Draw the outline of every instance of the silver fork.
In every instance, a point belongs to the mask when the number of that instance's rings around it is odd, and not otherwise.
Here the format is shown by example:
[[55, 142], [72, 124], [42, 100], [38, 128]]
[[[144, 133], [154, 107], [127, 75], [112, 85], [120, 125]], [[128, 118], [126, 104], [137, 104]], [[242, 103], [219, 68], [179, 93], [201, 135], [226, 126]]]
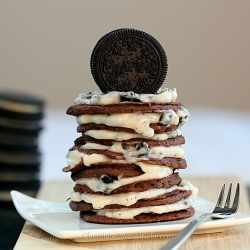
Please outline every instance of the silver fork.
[[240, 188], [239, 184], [238, 182], [237, 186], [232, 206], [230, 208], [230, 205], [232, 184], [231, 182], [228, 192], [224, 207], [223, 204], [225, 189], [225, 183], [222, 188], [216, 205], [213, 211], [214, 212], [203, 214], [199, 217], [193, 221], [188, 224], [185, 228], [174, 236], [162, 249], [163, 250], [177, 250], [192, 234], [199, 225], [203, 222], [209, 218], [219, 218], [221, 219], [231, 217], [235, 215], [238, 209], [239, 204]]

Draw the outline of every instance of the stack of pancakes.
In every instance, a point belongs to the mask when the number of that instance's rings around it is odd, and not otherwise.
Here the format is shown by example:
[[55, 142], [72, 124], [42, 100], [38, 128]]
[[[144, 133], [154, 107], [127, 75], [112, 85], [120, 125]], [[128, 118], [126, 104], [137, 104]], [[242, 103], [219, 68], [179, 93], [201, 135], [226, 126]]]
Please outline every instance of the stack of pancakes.
[[10, 91], [0, 91], [0, 202], [11, 202], [10, 191], [13, 189], [19, 190], [29, 195], [34, 196], [39, 187], [40, 157], [41, 159], [38, 140], [40, 132], [42, 128], [43, 109], [44, 105], [43, 100], [30, 94]]
[[174, 220], [190, 217], [194, 214], [193, 200], [197, 195], [197, 190], [189, 181], [183, 181], [177, 170], [186, 168], [185, 153], [181, 146], [186, 142], [180, 130], [182, 126], [188, 119], [189, 114], [186, 108], [180, 103], [175, 102], [177, 94], [175, 90], [166, 89], [161, 89], [155, 94], [136, 94], [132, 92], [122, 92], [112, 91], [106, 94], [94, 92], [82, 94], [77, 98], [74, 105], [68, 108], [67, 114], [77, 117], [77, 131], [83, 134], [75, 140], [74, 145], [69, 151], [67, 157], [68, 166], [62, 170], [66, 172], [70, 171], [72, 179], [76, 182], [71, 197], [70, 206], [73, 211], [80, 211], [80, 216], [86, 221], [100, 223], [139, 223]]

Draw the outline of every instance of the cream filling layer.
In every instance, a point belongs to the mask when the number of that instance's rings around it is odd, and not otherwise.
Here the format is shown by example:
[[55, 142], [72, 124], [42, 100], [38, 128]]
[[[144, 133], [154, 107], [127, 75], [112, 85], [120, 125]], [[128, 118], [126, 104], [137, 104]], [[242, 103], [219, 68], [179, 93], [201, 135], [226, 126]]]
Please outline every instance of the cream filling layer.
[[135, 177], [123, 178], [119, 178], [118, 176], [118, 180], [113, 182], [114, 183], [105, 183], [101, 180], [98, 178], [81, 178], [77, 180], [76, 179], [76, 184], [85, 185], [95, 192], [102, 192], [107, 194], [120, 187], [134, 182], [143, 181], [154, 179], [160, 179], [168, 176], [172, 174], [173, 172], [173, 168], [159, 165], [155, 165], [143, 163], [141, 162], [137, 162], [136, 165], [140, 166], [142, 170], [144, 173], [141, 175]]
[[110, 218], [123, 219], [132, 219], [137, 215], [144, 213], [154, 213], [159, 214], [183, 210], [181, 209], [186, 209], [192, 206], [194, 202], [195, 197], [197, 197], [198, 193], [198, 189], [194, 186], [188, 181], [183, 181], [179, 186], [183, 187], [182, 191], [183, 190], [191, 190], [192, 194], [187, 198], [179, 201], [173, 204], [170, 204], [158, 206], [154, 206], [135, 208], [110, 209], [106, 209], [98, 210], [96, 211], [98, 215], [106, 216]]
[[38, 106], [30, 104], [17, 102], [14, 103], [13, 101], [4, 100], [0, 100], [0, 107], [6, 110], [8, 110], [16, 112], [31, 113], [29, 114], [41, 112], [42, 110], [42, 108]]
[[169, 102], [175, 102], [177, 98], [177, 93], [175, 88], [172, 90], [168, 88], [162, 88], [164, 89], [160, 89], [155, 93], [157, 94], [137, 94], [131, 91], [127, 92], [124, 92], [112, 91], [105, 94], [100, 92], [95, 92], [81, 93], [78, 97], [74, 102], [76, 104], [102, 105], [111, 104], [116, 104], [121, 102], [122, 98], [127, 98], [128, 102], [134, 100], [144, 102], [164, 103]]
[[191, 183], [187, 181], [183, 181], [179, 186], [176, 185], [170, 188], [166, 189], [151, 189], [146, 191], [140, 192], [133, 192], [118, 194], [109, 195], [91, 194], [86, 194], [78, 192], [72, 192], [70, 197], [72, 201], [79, 202], [83, 200], [84, 201], [92, 204], [94, 209], [101, 209], [108, 205], [116, 204], [118, 205], [129, 206], [134, 204], [138, 201], [142, 199], [151, 199], [158, 196], [171, 192], [175, 190], [189, 190], [193, 191], [194, 187]]
[[151, 206], [147, 207], [133, 208], [116, 209], [112, 209], [96, 210], [97, 214], [101, 216], [105, 216], [110, 218], [121, 219], [132, 219], [136, 216], [143, 213], [148, 213], [161, 214], [170, 212], [179, 211], [185, 209], [186, 209], [192, 206], [194, 202], [194, 199], [190, 197], [186, 198], [188, 199], [184, 199], [177, 202], [173, 204], [162, 205], [160, 206]]
[[[96, 139], [102, 139], [104, 140], [109, 139], [117, 141], [121, 141], [128, 140], [134, 138], [141, 138], [141, 135], [135, 133], [117, 132], [112, 131], [108, 130], [89, 130], [84, 133], [84, 134]], [[182, 135], [181, 128], [180, 130], [179, 128], [174, 131], [169, 133], [155, 134], [151, 137], [144, 137], [145, 139], [160, 140], [166, 140], [170, 138], [174, 138]]]
[[149, 147], [147, 146], [138, 150], [137, 151], [136, 146], [131, 146], [124, 149], [121, 144], [120, 142], [116, 142], [111, 146], [107, 146], [99, 144], [93, 143], [87, 143], [80, 147], [86, 150], [96, 149], [97, 150], [106, 150], [117, 153], [122, 153], [126, 159], [130, 162], [134, 162], [133, 158], [132, 160], [131, 158], [135, 157], [141, 154], [148, 155], [148, 158], [156, 158], [161, 159], [165, 157], [171, 157], [184, 159], [185, 157], [185, 153], [181, 146], [177, 146], [163, 147], [165, 146]]
[[0, 117], [0, 125], [7, 127], [16, 128], [32, 129], [36, 129], [40, 127], [39, 126], [40, 122], [38, 121], [26, 121], [15, 119], [10, 118], [10, 119], [2, 117]]
[[[68, 165], [72, 169], [78, 164], [82, 162], [86, 166], [90, 166], [94, 164], [102, 162], [125, 163], [135, 163], [141, 160], [147, 160], [150, 158], [156, 158], [161, 159], [165, 157], [170, 157], [184, 159], [185, 157], [185, 151], [179, 146], [165, 147], [159, 146], [161, 147], [143, 148], [140, 150], [131, 150], [131, 151], [124, 149], [120, 150], [121, 146], [116, 143], [116, 144], [110, 147], [110, 151], [122, 153], [125, 159], [116, 159], [116, 160], [109, 158], [102, 154], [93, 153], [89, 155], [79, 151], [75, 150], [69, 151], [66, 157]], [[89, 143], [85, 149], [98, 149], [91, 143]], [[107, 149], [105, 145], [100, 145], [99, 149]], [[145, 154], [139, 158], [140, 153]], [[150, 150], [146, 153], [145, 150]]]
[[178, 125], [179, 123], [182, 125], [188, 120], [189, 114], [187, 110], [182, 106], [181, 110], [175, 112], [172, 110], [167, 110], [163, 112], [159, 113], [140, 113], [142, 112], [135, 113], [113, 114], [97, 114], [91, 115], [87, 114], [81, 115], [77, 117], [77, 124], [86, 124], [91, 123], [100, 124], [104, 124], [108, 126], [129, 128], [135, 130], [139, 134], [143, 136], [151, 138], [154, 134], [154, 130], [150, 126], [151, 123], [160, 123], [164, 125]]

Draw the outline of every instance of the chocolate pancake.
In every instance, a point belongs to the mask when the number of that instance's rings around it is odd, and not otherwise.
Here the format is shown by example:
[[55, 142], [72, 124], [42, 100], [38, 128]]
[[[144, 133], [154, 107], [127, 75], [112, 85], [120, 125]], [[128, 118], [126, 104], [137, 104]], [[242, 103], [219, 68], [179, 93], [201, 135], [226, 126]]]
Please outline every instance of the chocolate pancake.
[[[185, 140], [183, 136], [177, 136], [177, 137], [159, 141], [160, 140], [153, 140], [141, 138], [133, 138], [122, 142], [122, 146], [124, 147], [127, 146], [133, 146], [137, 145], [141, 143], [147, 143], [149, 147], [150, 146], [162, 146], [167, 147], [180, 145], [185, 143]], [[92, 137], [84, 135], [76, 139], [74, 143], [77, 145], [83, 145], [87, 143], [94, 143], [108, 146], [112, 146], [115, 141], [113, 140], [106, 140], [96, 139]]]
[[[123, 153], [110, 151], [106, 149], [85, 149], [80, 145], [74, 145], [73, 147], [69, 149], [69, 151], [78, 150], [79, 152], [83, 152], [88, 155], [95, 154], [99, 154], [104, 155], [108, 158], [116, 160], [125, 160], [125, 157]], [[147, 153], [142, 153], [141, 160], [139, 154], [137, 154], [139, 163], [140, 162], [147, 162], [151, 164], [159, 164], [164, 165], [171, 164], [170, 166], [172, 167], [172, 165], [173, 164], [177, 165], [178, 163], [179, 167], [175, 166], [173, 166], [175, 168], [184, 168], [186, 167], [184, 159], [168, 157], [162, 158], [163, 159], [157, 158], [149, 158], [147, 159], [143, 158], [143, 154], [144, 155]], [[118, 164], [120, 163], [118, 162], [117, 162]]]
[[[155, 158], [150, 158], [146, 160], [138, 158], [138, 162], [141, 162], [149, 164], [162, 165], [178, 169], [185, 169], [187, 166], [186, 161], [185, 159], [173, 158], [165, 158], [161, 159]], [[111, 160], [122, 160], [126, 159], [120, 154], [114, 153], [115, 154], [109, 153], [105, 154], [106, 151], [96, 150], [89, 150], [84, 153], [91, 154], [96, 153], [100, 153], [105, 155], [110, 158], [110, 161], [101, 162], [97, 162], [93, 164], [96, 165], [100, 165], [100, 166], [104, 164], [107, 165], [111, 165], [115, 163]], [[81, 160], [79, 163], [72, 168], [70, 167], [69, 166], [64, 168], [64, 172], [66, 172], [70, 171], [75, 172], [89, 166], [85, 166]], [[116, 163], [119, 164], [119, 162]]]
[[[143, 181], [137, 181], [130, 184], [124, 185], [106, 193], [111, 194], [115, 194], [131, 192], [140, 192], [145, 191], [151, 189], [159, 189], [163, 188], [167, 189], [175, 185], [178, 185], [182, 180], [180, 176], [176, 173], [161, 179], [154, 179]], [[73, 188], [75, 192], [86, 193], [97, 194], [101, 194], [101, 192], [95, 192], [88, 187], [89, 186], [78, 184], [76, 184]]]
[[112, 164], [108, 165], [102, 164], [104, 165], [100, 166], [93, 165], [90, 167], [83, 168], [83, 169], [77, 172], [72, 172], [71, 177], [75, 182], [77, 179], [84, 178], [99, 178], [103, 175], [107, 175], [116, 177], [125, 178], [133, 177], [138, 176], [144, 173], [141, 169], [140, 167], [135, 164]]
[[68, 115], [79, 116], [83, 114], [121, 114], [128, 113], [145, 112], [143, 113], [150, 112], [162, 112], [170, 109], [176, 111], [180, 110], [182, 106], [181, 103], [155, 103], [143, 102], [129, 103], [129, 104], [129, 106], [127, 102], [122, 103], [103, 105], [95, 105], [79, 104], [73, 105], [68, 108], [66, 112]]
[[190, 208], [183, 210], [166, 213], [160, 214], [150, 214], [152, 213], [146, 214], [146, 213], [135, 216], [134, 219], [121, 219], [111, 218], [104, 216], [97, 215], [95, 212], [80, 212], [80, 217], [84, 220], [88, 222], [91, 222], [103, 224], [123, 224], [144, 223], [148, 223], [164, 221], [170, 221], [182, 219], [190, 217], [194, 215], [195, 211], [193, 207], [190, 207]]
[[[192, 191], [185, 191], [175, 190], [173, 191], [165, 194], [149, 199], [138, 200], [135, 204], [128, 206], [114, 204], [110, 205], [106, 205], [103, 209], [111, 209], [130, 208], [136, 208], [152, 206], [157, 206], [161, 205], [172, 204], [186, 198], [191, 195]], [[95, 210], [94, 209], [92, 205], [92, 204], [84, 202], [84, 201], [77, 202], [71, 201], [70, 204], [70, 208], [74, 211], [85, 211], [83, 212]]]

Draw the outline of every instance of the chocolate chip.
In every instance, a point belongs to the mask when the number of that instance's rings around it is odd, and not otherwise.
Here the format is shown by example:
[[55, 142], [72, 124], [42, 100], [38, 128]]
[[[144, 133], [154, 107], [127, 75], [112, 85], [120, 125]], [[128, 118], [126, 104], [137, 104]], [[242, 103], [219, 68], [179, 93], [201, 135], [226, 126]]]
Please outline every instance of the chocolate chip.
[[118, 177], [116, 176], [104, 175], [103, 174], [100, 178], [102, 182], [107, 184], [112, 183], [113, 183], [113, 182], [118, 180]]

